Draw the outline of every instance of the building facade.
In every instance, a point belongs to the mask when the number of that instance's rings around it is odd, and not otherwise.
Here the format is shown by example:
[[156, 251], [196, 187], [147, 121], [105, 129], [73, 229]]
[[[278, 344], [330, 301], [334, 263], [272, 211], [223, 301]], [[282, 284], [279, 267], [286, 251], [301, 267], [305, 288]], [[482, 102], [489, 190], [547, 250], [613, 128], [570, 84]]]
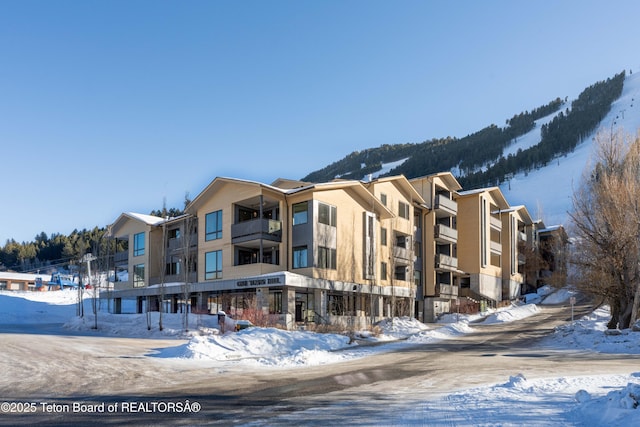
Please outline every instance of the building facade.
[[458, 241], [458, 250], [459, 268], [465, 273], [461, 280], [460, 289], [461, 295], [494, 304], [502, 300], [503, 256], [502, 236], [503, 232], [501, 212], [510, 207], [498, 186], [475, 190], [458, 192], [458, 234], [465, 237]]
[[323, 324], [363, 327], [389, 316], [411, 316], [427, 322], [434, 321], [440, 314], [455, 311], [461, 299], [483, 300], [493, 304], [519, 297], [525, 278], [523, 267], [523, 244], [534, 231], [533, 223], [525, 207], [510, 207], [498, 187], [465, 192], [452, 174], [447, 172], [408, 180], [402, 175], [365, 181], [340, 180], [324, 183], [312, 183], [280, 179], [270, 185], [253, 181], [217, 177], [187, 207], [184, 215], [176, 218], [164, 218], [124, 212], [108, 229], [117, 249], [113, 259], [116, 280], [110, 294], [115, 312], [120, 312], [123, 299], [135, 299], [137, 312], [162, 309], [173, 312], [185, 309], [195, 312], [215, 314], [221, 310], [234, 317], [254, 318], [263, 323], [278, 324], [290, 329], [300, 325]]
[[[115, 255], [116, 269], [128, 271], [127, 281], [116, 283], [112, 296], [117, 310], [123, 298], [137, 298], [138, 311], [158, 309], [161, 304], [176, 310], [185, 303], [193, 310], [212, 313], [223, 310], [233, 316], [252, 311], [268, 314], [273, 322], [291, 327], [298, 323], [367, 324], [392, 315], [411, 315], [415, 296], [412, 277], [413, 267], [413, 202], [422, 203], [421, 198], [403, 176], [369, 184], [371, 191], [361, 181], [338, 181], [320, 184], [282, 182], [282, 188], [255, 182], [218, 177], [189, 205], [183, 218], [167, 219], [124, 213], [110, 228], [110, 235], [115, 239], [129, 242], [126, 249]], [[376, 190], [383, 194], [384, 202], [374, 196]], [[179, 275], [187, 273], [192, 276], [181, 280]]]

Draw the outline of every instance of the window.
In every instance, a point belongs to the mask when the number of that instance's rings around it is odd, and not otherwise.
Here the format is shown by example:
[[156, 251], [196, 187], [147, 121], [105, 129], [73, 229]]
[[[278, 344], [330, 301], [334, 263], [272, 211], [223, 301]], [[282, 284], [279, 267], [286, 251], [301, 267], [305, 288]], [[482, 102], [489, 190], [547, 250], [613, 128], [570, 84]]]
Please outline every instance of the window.
[[293, 205], [293, 225], [305, 224], [308, 220], [308, 202], [298, 203]]
[[403, 202], [399, 202], [399, 211], [398, 209], [399, 216], [403, 218], [408, 220], [409, 218], [409, 206], [408, 204]]
[[171, 257], [171, 260], [167, 263], [164, 265], [166, 266], [165, 270], [165, 274], [168, 275], [177, 275], [181, 273], [181, 265], [179, 259], [175, 258], [176, 257]]
[[167, 231], [168, 239], [176, 239], [180, 238], [180, 229], [172, 229]]
[[380, 195], [380, 199], [383, 205], [386, 206], [387, 206], [387, 195], [385, 193], [381, 193]]
[[407, 279], [407, 275], [408, 267], [403, 265], [401, 265], [395, 267], [395, 271], [394, 278], [397, 280], [405, 281]]
[[329, 205], [323, 203], [319, 203], [318, 208], [319, 209], [318, 214], [318, 219], [319, 223], [320, 223], [335, 227], [337, 222], [337, 207]]
[[318, 247], [318, 267], [326, 269], [336, 269], [337, 264], [336, 259], [336, 249], [329, 248], [323, 247]]
[[269, 314], [282, 314], [282, 291], [269, 292]]
[[385, 228], [381, 228], [381, 234], [380, 238], [381, 242], [381, 245], [386, 246], [387, 246], [387, 229]]
[[480, 230], [481, 250], [481, 266], [484, 267], [487, 265], [487, 244], [486, 239], [487, 241], [486, 233], [487, 221], [486, 223], [487, 215], [487, 204], [485, 199], [482, 199], [481, 204]]
[[380, 275], [382, 280], [387, 280], [387, 264], [386, 262], [382, 262], [381, 265], [381, 270]]
[[214, 212], [207, 214], [205, 218], [205, 240], [207, 241], [214, 240], [222, 238], [222, 209]]
[[328, 314], [333, 315], [343, 315], [345, 312], [345, 305], [344, 296], [340, 295], [329, 294], [328, 297], [327, 310]]
[[298, 247], [293, 247], [293, 268], [304, 268], [308, 266], [307, 247], [305, 246]]
[[222, 250], [217, 250], [219, 251], [214, 251], [205, 253], [205, 280], [209, 280], [218, 279], [222, 278]]
[[141, 287], [145, 286], [145, 265], [143, 264], [137, 264], [139, 265], [134, 265], [134, 275], [133, 286], [136, 287]]
[[138, 233], [134, 235], [134, 244], [133, 255], [135, 256], [139, 256], [144, 255], [145, 251], [145, 234], [144, 232], [142, 233]]
[[401, 234], [397, 234], [396, 237], [396, 247], [402, 248], [405, 249], [409, 249], [409, 243], [410, 239], [409, 236]]

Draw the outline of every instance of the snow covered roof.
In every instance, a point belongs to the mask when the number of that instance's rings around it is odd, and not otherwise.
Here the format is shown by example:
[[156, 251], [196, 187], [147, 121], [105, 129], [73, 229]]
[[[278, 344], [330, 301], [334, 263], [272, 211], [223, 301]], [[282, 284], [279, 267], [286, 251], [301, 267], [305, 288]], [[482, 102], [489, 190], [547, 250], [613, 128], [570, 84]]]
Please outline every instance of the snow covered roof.
[[157, 226], [166, 221], [166, 219], [159, 217], [151, 215], [137, 213], [131, 212], [123, 212], [109, 228], [108, 234], [112, 236], [118, 235], [118, 231], [123, 224], [130, 220], [137, 221], [144, 224], [148, 226]]
[[493, 187], [489, 187], [470, 190], [463, 191], [459, 191], [458, 194], [461, 197], [469, 196], [479, 194], [486, 192], [491, 194], [495, 201], [500, 205], [499, 208], [507, 209], [510, 206], [504, 195], [499, 187], [495, 186]]
[[[41, 274], [30, 274], [26, 273], [8, 272], [0, 272], [0, 280], [21, 280], [34, 281], [36, 278], [44, 276]], [[47, 278], [50, 275], [46, 274]]]
[[127, 212], [123, 214], [132, 218], [153, 226], [158, 225], [166, 220], [164, 218], [150, 215], [131, 212]]

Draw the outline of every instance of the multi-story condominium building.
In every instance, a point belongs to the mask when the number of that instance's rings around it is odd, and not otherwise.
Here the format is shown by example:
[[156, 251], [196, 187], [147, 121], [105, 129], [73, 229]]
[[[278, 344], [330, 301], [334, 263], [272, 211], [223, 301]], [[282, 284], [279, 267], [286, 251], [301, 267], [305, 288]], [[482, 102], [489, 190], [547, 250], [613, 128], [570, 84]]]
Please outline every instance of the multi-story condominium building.
[[514, 206], [500, 212], [502, 220], [502, 249], [503, 255], [501, 259], [502, 263], [502, 300], [513, 301], [519, 299], [523, 294], [525, 282], [525, 271], [524, 267], [528, 257], [532, 252], [533, 246], [531, 243], [534, 238], [534, 224], [528, 211], [524, 205]]
[[458, 239], [457, 221], [458, 205], [456, 201], [457, 191], [461, 190], [461, 186], [451, 173], [446, 172], [413, 179], [410, 182], [426, 202], [422, 206], [416, 207], [414, 225], [417, 231], [416, 260], [415, 271], [420, 274], [416, 276], [417, 297], [416, 299], [417, 307], [416, 313], [419, 320], [433, 323], [439, 314], [450, 312], [458, 297], [460, 277], [463, 272], [458, 267], [457, 249]]
[[[116, 310], [123, 298], [136, 298], [138, 311], [157, 309], [160, 303], [167, 304], [174, 310], [182, 303], [189, 303], [193, 310], [213, 312], [223, 309], [233, 316], [250, 309], [270, 314], [275, 321], [291, 327], [296, 322], [346, 323], [368, 323], [392, 314], [410, 314], [415, 296], [412, 279], [413, 257], [413, 204], [424, 202], [403, 176], [367, 183], [371, 191], [360, 181], [339, 181], [317, 184], [280, 180], [271, 185], [237, 179], [217, 178], [195, 198], [183, 218], [167, 219], [135, 214], [122, 214], [110, 228], [111, 237], [128, 243], [127, 250], [115, 255], [116, 267], [129, 272], [126, 282], [118, 283], [113, 294]], [[196, 272], [194, 277], [178, 280], [181, 274]]]
[[448, 172], [407, 180], [403, 175], [366, 181], [340, 180], [324, 183], [311, 183], [280, 179], [270, 185], [240, 179], [216, 178], [188, 205], [184, 215], [176, 218], [165, 218], [124, 212], [108, 229], [117, 249], [113, 258], [116, 280], [110, 294], [115, 312], [121, 312], [124, 299], [135, 300], [137, 312], [162, 309], [173, 312], [185, 309], [203, 313], [216, 313], [221, 310], [234, 317], [259, 316], [264, 320], [291, 328], [300, 323], [340, 324], [361, 327], [386, 317], [410, 315], [427, 322], [434, 321], [440, 314], [455, 311], [458, 301], [464, 297], [495, 303], [520, 297], [526, 281], [536, 281], [524, 269], [526, 244], [535, 243], [540, 222], [534, 223], [524, 206], [510, 207], [498, 187], [463, 192], [454, 176]]
[[460, 288], [460, 294], [488, 302], [493, 305], [502, 300], [503, 259], [504, 255], [502, 241], [503, 230], [501, 212], [508, 209], [509, 205], [498, 186], [468, 191], [458, 192], [458, 212], [457, 219], [459, 236], [465, 236], [458, 240], [458, 260], [459, 268], [466, 273], [461, 279]]
[[373, 180], [365, 184], [374, 198], [380, 200], [383, 205], [392, 211], [394, 215], [388, 218], [382, 218], [373, 230], [373, 238], [378, 242], [373, 246], [378, 248], [376, 257], [379, 261], [377, 270], [372, 270], [370, 278], [383, 286], [390, 287], [394, 295], [399, 292], [409, 292], [411, 296], [411, 301], [402, 299], [392, 302], [393, 308], [389, 311], [394, 315], [414, 315], [416, 297], [423, 280], [421, 256], [422, 250], [422, 237], [420, 225], [420, 214], [425, 203], [424, 199], [403, 175]]
[[535, 284], [535, 288], [544, 284], [549, 284], [555, 286], [561, 286], [566, 283], [567, 271], [569, 238], [563, 226], [557, 225], [546, 227], [542, 221], [538, 221], [537, 236], [539, 260], [539, 273]]

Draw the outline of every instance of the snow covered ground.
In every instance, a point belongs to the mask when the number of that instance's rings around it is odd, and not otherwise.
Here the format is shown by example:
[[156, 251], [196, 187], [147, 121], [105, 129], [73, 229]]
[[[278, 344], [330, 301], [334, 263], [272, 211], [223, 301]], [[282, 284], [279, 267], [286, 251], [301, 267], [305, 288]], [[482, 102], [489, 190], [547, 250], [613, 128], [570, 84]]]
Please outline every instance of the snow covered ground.
[[[147, 356], [161, 358], [168, 363], [182, 363], [186, 360], [199, 360], [215, 366], [246, 366], [255, 369], [286, 369], [339, 362], [418, 343], [432, 343], [473, 332], [477, 324], [489, 325], [515, 321], [536, 314], [544, 304], [567, 304], [572, 290], [564, 289], [556, 291], [546, 288], [535, 298], [529, 295], [528, 300], [539, 300], [538, 304], [519, 305], [478, 315], [447, 315], [437, 324], [423, 324], [407, 317], [380, 323], [378, 335], [363, 331], [356, 335], [356, 343], [350, 345], [348, 336], [340, 334], [321, 334], [305, 331], [284, 331], [273, 328], [253, 328], [221, 334], [216, 316], [189, 315], [189, 332], [184, 332], [182, 314], [163, 314], [164, 331], [158, 329], [158, 313], [150, 313], [151, 330], [147, 330], [147, 315], [130, 314], [110, 315], [103, 300], [98, 315], [98, 330], [94, 329], [91, 293], [85, 292], [84, 318], [77, 317], [77, 291], [33, 292], [0, 292], [0, 333], [18, 324], [25, 328], [46, 323], [65, 324], [59, 331], [66, 334], [90, 334], [119, 337], [176, 337], [176, 345], [161, 349]], [[520, 425], [524, 422], [534, 425], [640, 425], [640, 366], [637, 371], [622, 375], [564, 376], [530, 379], [515, 371], [501, 383], [460, 390], [434, 400], [422, 401], [418, 404], [407, 401], [405, 393], [389, 391], [390, 420], [371, 420], [370, 424], [423, 425], [427, 411], [430, 425]], [[602, 306], [590, 315], [558, 328], [555, 333], [538, 344], [541, 349], [625, 354], [633, 358], [640, 354], [640, 332], [624, 330], [618, 335], [604, 334], [609, 310]], [[224, 329], [234, 329], [231, 319]], [[417, 396], [421, 390], [413, 390]]]

